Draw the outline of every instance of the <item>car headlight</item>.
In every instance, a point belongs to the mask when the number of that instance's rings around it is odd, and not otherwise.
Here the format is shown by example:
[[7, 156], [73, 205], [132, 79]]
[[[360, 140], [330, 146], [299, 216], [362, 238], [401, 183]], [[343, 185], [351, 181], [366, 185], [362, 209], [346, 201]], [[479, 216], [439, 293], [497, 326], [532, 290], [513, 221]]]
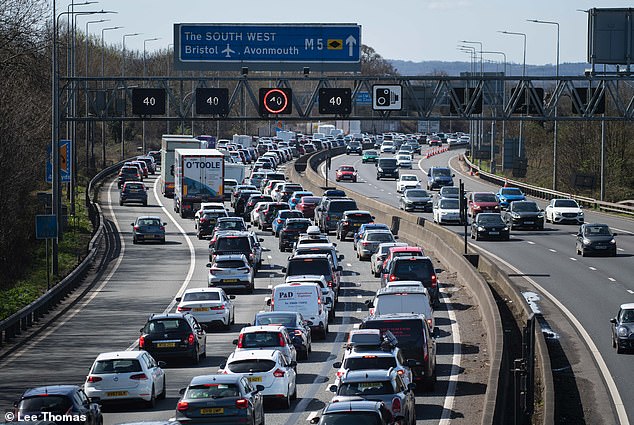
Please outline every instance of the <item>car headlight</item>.
[[506, 225], [503, 229], [503, 231], [508, 231], [509, 229]]
[[485, 231], [485, 228], [481, 226], [478, 226], [477, 230], [480, 231]]
[[625, 327], [619, 327], [617, 331], [618, 336], [621, 337], [627, 337], [628, 335], [628, 329]]
[[556, 211], [553, 213], [557, 216], [561, 216], [562, 213], [558, 211]]
[[611, 239], [610, 242], [610, 244], [615, 244], [616, 243], [615, 239]]
[[590, 239], [585, 238], [584, 237], [582, 241], [584, 245], [590, 245], [592, 243]]
[[407, 199], [405, 199], [405, 203], [410, 204], [414, 202], [414, 201]]
[[449, 212], [441, 211], [440, 215], [441, 214], [443, 216], [447, 215], [448, 213]]
[[583, 211], [581, 211], [577, 214], [580, 216], [584, 216], [584, 215]]
[[520, 215], [516, 213], [512, 213], [511, 216], [511, 217], [516, 219], [521, 217], [520, 216]]
[[539, 218], [543, 218], [544, 217], [544, 213], [543, 212], [539, 212], [541, 213], [538, 213], [537, 217]]

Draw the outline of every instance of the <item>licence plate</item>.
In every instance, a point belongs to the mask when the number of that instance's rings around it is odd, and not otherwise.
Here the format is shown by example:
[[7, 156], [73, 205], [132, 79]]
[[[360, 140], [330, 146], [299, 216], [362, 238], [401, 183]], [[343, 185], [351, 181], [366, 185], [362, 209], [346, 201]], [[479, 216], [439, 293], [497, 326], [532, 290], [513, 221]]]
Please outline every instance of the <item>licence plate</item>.
[[354, 222], [353, 227], [360, 227], [361, 224], [359, 223], [355, 223]]
[[204, 307], [200, 307], [202, 308], [193, 308], [193, 311], [196, 312], [204, 312], [208, 311], [208, 308]]
[[248, 377], [249, 382], [262, 382], [262, 377]]
[[200, 413], [204, 415], [209, 414], [224, 414], [224, 408], [204, 408], [200, 410]]
[[176, 345], [176, 343], [172, 342], [168, 342], [170, 343], [156, 343], [157, 348], [174, 348]]
[[223, 282], [226, 283], [234, 283], [238, 282], [238, 279], [223, 279]]
[[491, 235], [497, 235], [500, 233], [497, 231], [492, 231], [488, 233]]
[[531, 225], [535, 223], [532, 221], [525, 221], [524, 223], [528, 225]]
[[599, 249], [599, 250], [603, 249], [607, 249], [607, 246], [596, 246], [595, 249]]
[[129, 392], [125, 391], [115, 391], [113, 392], [108, 392], [105, 394], [109, 397], [114, 397], [127, 396]]

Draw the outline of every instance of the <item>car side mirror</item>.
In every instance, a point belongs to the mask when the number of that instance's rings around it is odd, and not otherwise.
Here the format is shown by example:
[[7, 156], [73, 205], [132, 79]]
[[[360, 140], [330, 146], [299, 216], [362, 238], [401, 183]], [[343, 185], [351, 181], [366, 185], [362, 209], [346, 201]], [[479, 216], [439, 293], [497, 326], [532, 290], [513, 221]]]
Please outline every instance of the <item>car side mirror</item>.
[[408, 359], [407, 358], [406, 365], [411, 368], [417, 366], [417, 362], [418, 363], [415, 359]]
[[407, 386], [408, 390], [413, 391], [416, 389], [416, 383], [409, 383]]
[[132, 226], [134, 226], [134, 223], [129, 224]]
[[291, 361], [289, 364], [289, 365], [291, 368], [295, 368], [297, 366], [297, 362], [295, 361]]
[[316, 416], [310, 419], [310, 424], [318, 424], [320, 420], [320, 417], [318, 416]]
[[335, 384], [331, 385], [328, 388], [330, 392], [335, 393], [337, 392], [337, 385], [333, 385]]
[[616, 318], [612, 318], [611, 320], [610, 318], [610, 323], [614, 324], [618, 323], [617, 322]]
[[145, 328], [142, 328], [138, 331], [142, 333], [143, 333], [144, 329]]
[[580, 233], [581, 232], [577, 233], [577, 235], [575, 236], [580, 237], [583, 235]]
[[399, 238], [399, 236], [397, 235], [393, 237], [395, 238], [393, 239], [398, 240]]
[[282, 273], [286, 273], [287, 269], [286, 267], [282, 267], [281, 271]]
[[179, 297], [175, 298], [176, 303], [177, 302], [179, 302], [183, 299], [180, 297]]
[[614, 231], [612, 235], [615, 236], [617, 236], [619, 234], [615, 232]]
[[251, 228], [251, 226], [249, 223], [246, 227], [247, 229]]
[[342, 254], [338, 256], [338, 261], [341, 261], [345, 258], [343, 254]]
[[271, 306], [271, 299], [270, 297], [266, 297], [265, 300], [265, 302], [267, 306]]
[[[95, 404], [100, 404], [101, 400], [100, 397], [89, 397], [89, 402]], [[17, 408], [18, 406], [17, 402], [15, 403], [14, 404], [14, 408]]]
[[262, 238], [258, 238], [259, 243], [260, 242], [263, 242], [265, 240]]
[[343, 267], [341, 266], [337, 266], [336, 270], [337, 272], [341, 272], [343, 271]]
[[179, 390], [179, 394], [181, 395], [184, 395], [186, 391], [186, 388], [182, 388]]
[[436, 274], [440, 274], [443, 270], [439, 268], [435, 268], [434, 271]]
[[336, 362], [334, 363], [333, 364], [333, 368], [337, 369], [341, 368], [342, 364], [341, 362]]
[[265, 387], [262, 385], [256, 385], [256, 391], [260, 392], [263, 391], [264, 391]]
[[337, 243], [332, 243], [332, 244], [335, 248], [337, 245]]
[[238, 339], [234, 339], [233, 341], [232, 339], [232, 344], [235, 345], [239, 344], [238, 343]]
[[157, 363], [158, 367], [163, 368], [167, 366], [167, 363], [164, 361], [158, 361]]
[[366, 307], [370, 308], [373, 307], [373, 301], [371, 300], [367, 300], [363, 303], [367, 306]]
[[164, 227], [165, 226], [168, 224], [165, 222], [162, 223]]
[[229, 299], [231, 299], [232, 300], [236, 298], [236, 296], [234, 295], [229, 295]]
[[202, 331], [207, 331], [208, 329], [208, 325], [204, 324], [200, 324], [199, 333]]
[[206, 266], [207, 268], [211, 268], [212, 266], [212, 264], [211, 263], [207, 263]]

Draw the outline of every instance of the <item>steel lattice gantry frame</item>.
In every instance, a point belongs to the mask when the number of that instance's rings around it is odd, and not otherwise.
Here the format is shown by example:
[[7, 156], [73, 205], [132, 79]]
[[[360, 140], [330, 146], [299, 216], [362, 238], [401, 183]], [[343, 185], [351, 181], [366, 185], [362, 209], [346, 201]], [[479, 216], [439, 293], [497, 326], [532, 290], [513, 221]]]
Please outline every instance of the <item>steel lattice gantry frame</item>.
[[[62, 121], [203, 121], [207, 120], [258, 121], [276, 119], [288, 121], [310, 121], [334, 119], [367, 120], [424, 120], [579, 121], [630, 121], [634, 119], [634, 76], [579, 76], [535, 77], [472, 76], [466, 77], [433, 76], [395, 77], [330, 76], [326, 77], [216, 77], [212, 76], [182, 77], [91, 77], [61, 78], [60, 99], [72, 98], [73, 91], [78, 90], [77, 99], [88, 99], [89, 114], [85, 115], [86, 108], [77, 108], [77, 115], [73, 115], [65, 103], [61, 105]], [[133, 116], [124, 112], [130, 110], [132, 89], [138, 87], [165, 89], [168, 107], [165, 116]], [[371, 104], [363, 104], [356, 97], [361, 92], [371, 92], [374, 84], [402, 85], [403, 109], [399, 111], [373, 111]], [[228, 113], [225, 117], [196, 114], [194, 89], [222, 86], [230, 91]], [[258, 114], [258, 89], [263, 88], [292, 88], [293, 113], [289, 115], [262, 116]], [[352, 89], [352, 114], [345, 116], [320, 115], [318, 111], [319, 88], [336, 88]]]

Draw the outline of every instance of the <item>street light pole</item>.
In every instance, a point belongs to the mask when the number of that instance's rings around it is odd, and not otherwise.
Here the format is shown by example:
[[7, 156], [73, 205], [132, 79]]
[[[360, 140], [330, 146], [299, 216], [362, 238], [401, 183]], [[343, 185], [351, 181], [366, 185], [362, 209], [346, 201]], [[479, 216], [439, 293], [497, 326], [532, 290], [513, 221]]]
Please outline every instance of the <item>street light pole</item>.
[[[101, 77], [103, 78], [105, 74], [105, 61], [104, 54], [105, 50], [104, 33], [105, 31], [114, 30], [120, 29], [125, 27], [119, 26], [113, 27], [103, 28], [101, 32]], [[102, 121], [101, 129], [102, 149], [102, 168], [106, 168], [106, 146], [105, 125], [106, 125], [105, 121]], [[104, 103], [105, 101], [105, 84], [103, 79], [101, 83], [102, 88], [102, 92], [104, 92]]]
[[[553, 164], [552, 187], [553, 190], [557, 190], [557, 147], [558, 137], [557, 104], [555, 104], [554, 113], [554, 126], [553, 130], [554, 134], [553, 147]], [[560, 26], [558, 22], [532, 19], [529, 22], [542, 24], [555, 25], [557, 30], [556, 60], [556, 70], [557, 82], [554, 90], [557, 91], [559, 80], [560, 47]]]
[[[122, 59], [121, 76], [124, 77], [125, 75], [125, 60], [126, 56], [125, 45], [125, 41], [126, 37], [138, 36], [142, 33], [131, 33], [129, 34], [124, 34], [122, 38]], [[124, 141], [125, 139], [124, 134], [125, 126], [125, 122], [122, 118], [121, 123], [121, 160], [125, 160], [125, 154]], [[122, 95], [125, 95], [125, 90]], [[123, 86], [123, 90], [126, 88]], [[122, 83], [123, 85], [123, 80]]]
[[[143, 76], [146, 77], [146, 46], [147, 42], [152, 41], [158, 40], [161, 38], [159, 37], [154, 37], [156, 38], [145, 39], [143, 43]], [[143, 120], [142, 123], [142, 153], [145, 154], [146, 152], [145, 125], [145, 120]]]
[[[508, 75], [507, 74], [507, 62], [506, 53], [499, 51], [481, 51], [481, 53], [486, 54], [495, 54], [503, 56], [504, 66], [504, 76]], [[494, 175], [495, 172], [494, 167], [494, 149], [493, 144], [494, 138], [492, 134], [491, 153], [491, 171]], [[505, 135], [505, 119], [502, 119], [502, 149], [504, 145]], [[505, 87], [506, 85], [503, 79], [502, 92], [502, 108], [505, 104]]]
[[[526, 75], [526, 45], [527, 37], [525, 33], [514, 32], [508, 31], [497, 31], [500, 33], [510, 35], [514, 35], [523, 36], [523, 59], [522, 78], [523, 82]], [[519, 136], [518, 151], [518, 155], [521, 159], [522, 155], [522, 142], [523, 144], [522, 136], [523, 126], [523, 122], [520, 118], [519, 127]], [[528, 102], [526, 102], [526, 108], [528, 109]]]
[[[85, 151], [86, 168], [89, 169], [89, 165], [90, 163], [90, 168], [94, 167], [94, 135], [92, 139], [91, 137], [92, 143], [90, 153], [92, 153], [92, 157], [89, 153], [89, 123], [88, 121], [84, 124], [85, 130]], [[85, 76], [88, 77], [88, 64], [89, 60], [88, 45], [88, 30], [89, 24], [96, 23], [101, 23], [111, 21], [108, 19], [100, 19], [102, 20], [90, 21], [86, 21], [85, 42]], [[85, 92], [85, 116], [88, 117], [89, 113], [88, 102], [89, 104], [88, 87], [88, 81], [86, 81]]]
[[[484, 125], [483, 121], [480, 120], [475, 123], [478, 147], [480, 151], [482, 142]], [[483, 76], [483, 56], [482, 58], [483, 43], [478, 41], [461, 40], [462, 43], [469, 44], [475, 44], [479, 45], [480, 49], [480, 76]], [[481, 160], [479, 160], [479, 167], [481, 164]], [[483, 113], [479, 114], [482, 118]]]
[[[470, 140], [470, 158], [472, 162], [474, 159], [474, 144], [477, 137], [477, 130], [473, 121], [469, 119], [470, 130], [469, 128]], [[470, 53], [472, 65], [471, 68], [471, 73], [475, 73], [475, 63], [477, 59], [476, 48], [472, 46], [459, 45], [460, 50]], [[465, 88], [468, 88], [468, 84], [466, 84]]]

